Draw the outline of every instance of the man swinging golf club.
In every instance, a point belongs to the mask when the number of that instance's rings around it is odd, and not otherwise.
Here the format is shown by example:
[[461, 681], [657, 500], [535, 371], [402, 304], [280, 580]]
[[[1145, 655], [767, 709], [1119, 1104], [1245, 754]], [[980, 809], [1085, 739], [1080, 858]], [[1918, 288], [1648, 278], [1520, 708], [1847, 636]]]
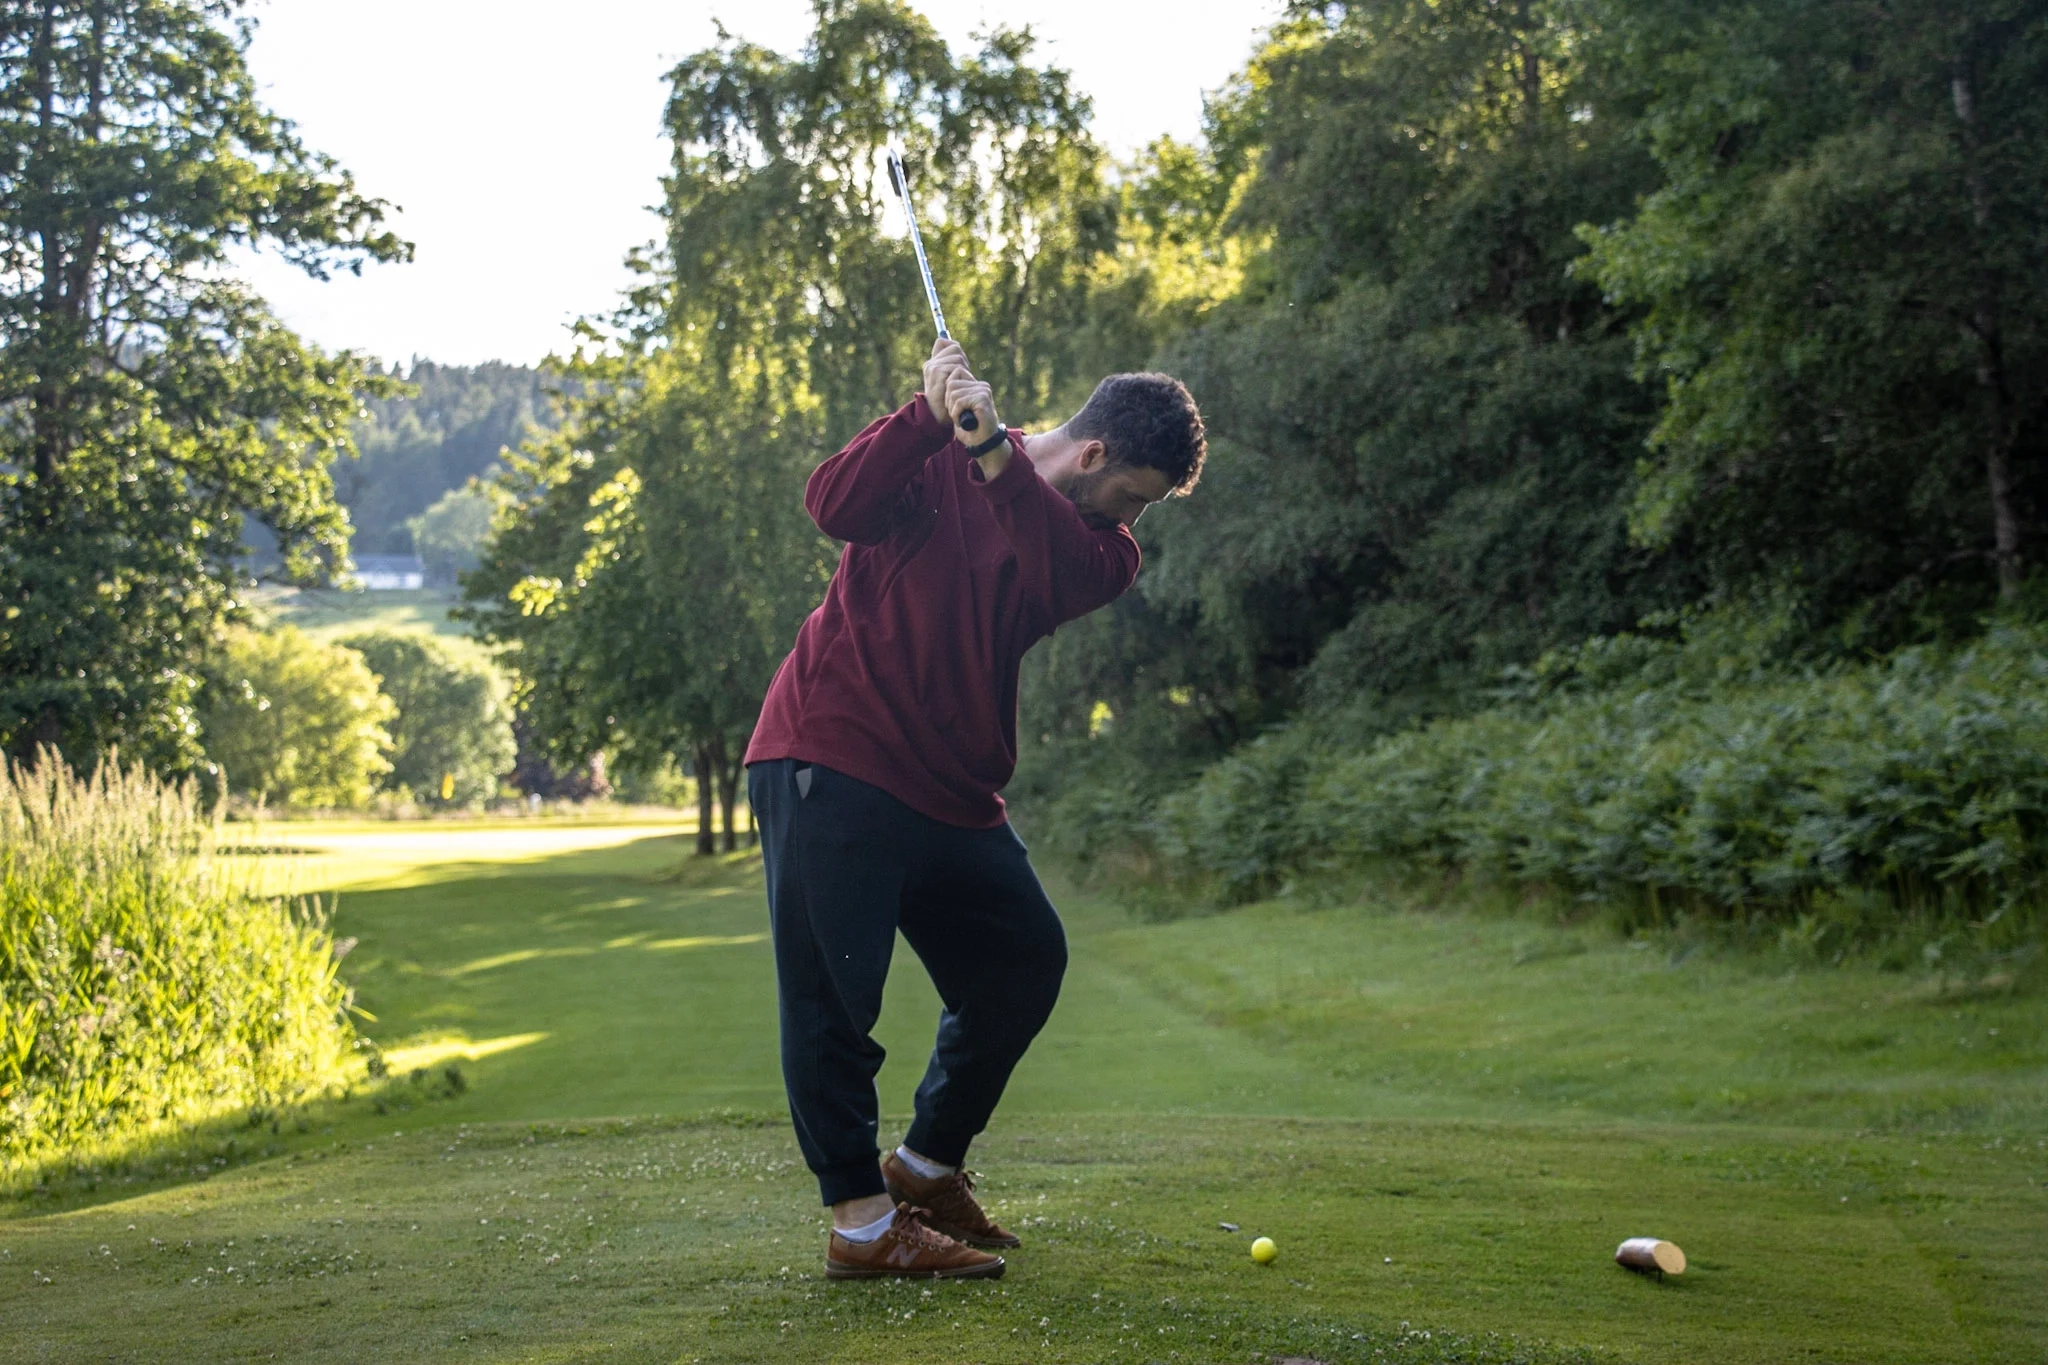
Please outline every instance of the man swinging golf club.
[[[1067, 961], [1064, 932], [997, 795], [1013, 774], [1019, 662], [1032, 643], [1116, 598], [1134, 582], [1141, 556], [1129, 529], [1149, 504], [1193, 488], [1205, 454], [1204, 425], [1186, 388], [1163, 374], [1112, 375], [1064, 426], [1035, 435], [1004, 430], [991, 393], [941, 326], [917, 397], [871, 425], [809, 477], [805, 506], [824, 533], [848, 542], [835, 577], [771, 684], [748, 754], [749, 796], [762, 836], [779, 992], [782, 1067], [797, 1139], [833, 1217], [825, 1264], [829, 1277], [999, 1277], [1018, 1239], [984, 1214], [963, 1163], [1018, 1062], [1051, 1013]], [[871, 1038], [898, 929], [928, 970], [945, 1008], [904, 1143], [879, 1161], [876, 1076], [885, 1052]]]
[[[942, 337], [924, 366], [923, 393], [869, 427], [809, 477], [805, 506], [824, 533], [848, 542], [834, 580], [771, 684], [748, 754], [749, 796], [762, 836], [779, 988], [782, 1067], [797, 1138], [832, 1213], [828, 1276], [1000, 1276], [1005, 1261], [985, 1250], [1020, 1244], [982, 1212], [962, 1164], [1017, 1063], [1052, 1011], [1067, 960], [1064, 933], [996, 794], [1013, 773], [1019, 664], [1027, 648], [1057, 628], [1110, 602], [1134, 582], [1141, 556], [1129, 529], [1148, 505], [1194, 486], [1205, 454], [1204, 426], [1185, 387], [1161, 374], [1112, 375], [1064, 426], [1029, 436], [1003, 429], [988, 385], [972, 376], [960, 345]], [[885, 1053], [871, 1038], [898, 929], [927, 968], [945, 1007], [904, 1144], [878, 1163], [876, 1075]]]

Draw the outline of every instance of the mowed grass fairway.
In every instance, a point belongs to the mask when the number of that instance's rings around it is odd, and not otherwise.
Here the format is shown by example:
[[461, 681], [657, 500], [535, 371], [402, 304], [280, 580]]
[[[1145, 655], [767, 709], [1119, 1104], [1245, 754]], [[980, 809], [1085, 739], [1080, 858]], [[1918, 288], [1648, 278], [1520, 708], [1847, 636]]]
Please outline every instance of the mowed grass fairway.
[[296, 626], [317, 639], [331, 641], [360, 631], [381, 630], [435, 635], [447, 639], [468, 640], [468, 626], [450, 619], [449, 610], [458, 600], [450, 593], [435, 589], [359, 591], [347, 592], [330, 588], [270, 589], [257, 594], [257, 608], [277, 624]]
[[[758, 871], [737, 860], [697, 865], [673, 833], [644, 826], [325, 826], [267, 827], [251, 844], [323, 849], [250, 860], [275, 886], [344, 888], [335, 927], [359, 942], [345, 964], [394, 1071], [387, 1083], [215, 1142], [219, 1155], [151, 1178], [52, 1188], [0, 1217], [0, 1361], [1247, 1361], [1288, 1355], [1318, 1360], [2033, 1361], [2048, 1357], [2048, 1010], [2038, 992], [1949, 999], [1914, 977], [1689, 956], [1527, 922], [1369, 908], [1268, 905], [1165, 925], [1137, 924], [1112, 904], [1064, 896], [1074, 960], [1060, 1008], [974, 1158], [993, 1210], [1028, 1240], [1001, 1284], [828, 1284], [819, 1276], [825, 1220], [781, 1112], [771, 957]], [[884, 1021], [886, 1136], [899, 1134], [938, 1007], [909, 951], [901, 951]], [[1675, 1239], [1693, 1259], [1687, 1275], [1661, 1284], [1614, 1267], [1614, 1244], [1637, 1233]], [[1259, 1268], [1246, 1247], [1261, 1232], [1280, 1242], [1279, 1262]]]

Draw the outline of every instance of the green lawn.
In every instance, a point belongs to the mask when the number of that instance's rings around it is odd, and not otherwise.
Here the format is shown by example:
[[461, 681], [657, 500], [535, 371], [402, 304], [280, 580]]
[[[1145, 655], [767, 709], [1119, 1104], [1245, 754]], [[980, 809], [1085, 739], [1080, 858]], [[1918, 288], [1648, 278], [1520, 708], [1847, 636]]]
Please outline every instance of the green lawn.
[[298, 589], [269, 589], [259, 594], [255, 605], [260, 616], [277, 623], [296, 626], [318, 639], [330, 640], [361, 631], [377, 629], [435, 635], [447, 640], [469, 640], [467, 625], [450, 619], [448, 612], [459, 601], [454, 593], [432, 589], [346, 592], [331, 588]]
[[[387, 1085], [203, 1145], [88, 1187], [59, 1183], [0, 1214], [0, 1361], [155, 1360], [793, 1361], [1245, 1361], [1286, 1355], [1316, 1360], [2041, 1361], [2048, 1352], [2048, 1006], [2037, 991], [1950, 999], [1910, 976], [1689, 956], [1526, 922], [1353, 906], [1308, 910], [1279, 903], [1165, 925], [1136, 924], [1112, 904], [1065, 896], [1074, 960], [1062, 1006], [974, 1158], [995, 1211], [1028, 1239], [1000, 1285], [828, 1285], [818, 1276], [824, 1221], [781, 1114], [770, 962], [758, 873], [740, 864], [690, 865], [676, 836], [627, 826], [413, 829], [273, 826], [263, 842], [322, 850], [250, 860], [273, 885], [345, 886], [336, 928], [360, 940], [346, 965], [396, 1073]], [[899, 1131], [938, 1006], [906, 950], [883, 1020], [885, 1108]], [[1693, 1260], [1687, 1275], [1661, 1284], [1615, 1268], [1613, 1244], [1636, 1233], [1678, 1240]], [[1279, 1240], [1281, 1259], [1262, 1269], [1245, 1252], [1259, 1232]]]

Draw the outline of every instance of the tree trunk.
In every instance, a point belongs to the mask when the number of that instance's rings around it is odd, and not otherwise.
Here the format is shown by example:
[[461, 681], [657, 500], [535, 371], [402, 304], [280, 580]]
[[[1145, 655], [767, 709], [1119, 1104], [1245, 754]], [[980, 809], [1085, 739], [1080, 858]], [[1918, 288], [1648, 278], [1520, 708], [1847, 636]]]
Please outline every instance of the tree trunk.
[[[64, 286], [64, 301], [67, 315], [82, 336], [90, 332], [95, 319], [93, 279], [106, 225], [95, 217], [84, 224], [70, 260]], [[106, 15], [104, 3], [92, 9], [86, 69], [86, 114], [82, 125], [87, 143], [99, 144], [104, 137]]]
[[[60, 313], [63, 263], [61, 236], [53, 224], [47, 220], [35, 229], [40, 245], [42, 276], [35, 329], [46, 353], [32, 395], [30, 417], [36, 484], [46, 501], [41, 510], [46, 520], [51, 512], [47, 499], [55, 480], [61, 440], [58, 415], [63, 396], [50, 371], [48, 352], [52, 320]], [[33, 157], [38, 166], [32, 178], [45, 216], [53, 213], [54, 186], [48, 169], [53, 159], [52, 139], [56, 121], [54, 0], [44, 0], [35, 46], [38, 123]]]
[[[30, 422], [35, 482], [41, 495], [38, 518], [46, 526], [56, 517], [55, 491], [60, 469], [75, 442], [72, 417], [80, 402], [74, 390], [92, 348], [90, 334], [95, 317], [95, 276], [107, 229], [105, 220], [90, 216], [68, 235], [57, 223], [57, 182], [51, 171], [62, 113], [58, 110], [56, 0], [43, 0], [31, 57], [35, 70], [37, 129], [31, 154], [34, 170], [27, 176], [45, 220], [31, 229], [39, 242], [41, 275], [33, 325], [38, 377], [30, 392]], [[91, 6], [83, 76], [85, 108], [77, 127], [85, 144], [99, 144], [105, 135], [107, 13], [104, 3]]]
[[22, 751], [15, 756], [22, 762], [29, 762], [42, 750], [59, 751], [62, 746], [64, 725], [62, 713], [54, 703], [46, 703], [41, 709], [30, 732], [22, 737]]
[[725, 824], [721, 830], [721, 844], [728, 854], [739, 847], [739, 829], [733, 825], [733, 806], [739, 802], [739, 761], [725, 750], [725, 740], [719, 741], [719, 813], [725, 817]]
[[[1995, 270], [1987, 266], [1979, 269], [1977, 294], [1968, 325], [1977, 353], [1977, 380], [1985, 405], [1984, 461], [1993, 521], [1994, 551], [2001, 601], [2017, 596], [2023, 577], [2021, 524], [2015, 495], [2012, 464], [2018, 429], [2015, 404], [2003, 356], [1999, 281]], [[1957, 58], [1952, 79], [1952, 101], [1961, 129], [1965, 183], [1971, 203], [1978, 261], [1993, 260], [1989, 242], [1992, 202], [1980, 154], [1981, 142], [1973, 75], [1967, 54]]]
[[701, 744], [693, 749], [692, 760], [697, 787], [698, 821], [695, 850], [698, 855], [707, 856], [716, 853], [714, 824], [713, 819], [714, 778], [709, 747]]
[[1514, 20], [1512, 61], [1523, 104], [1523, 118], [1519, 131], [1524, 140], [1533, 141], [1540, 131], [1541, 95], [1541, 61], [1533, 38], [1538, 25], [1532, 18], [1527, 0], [1517, 7]]

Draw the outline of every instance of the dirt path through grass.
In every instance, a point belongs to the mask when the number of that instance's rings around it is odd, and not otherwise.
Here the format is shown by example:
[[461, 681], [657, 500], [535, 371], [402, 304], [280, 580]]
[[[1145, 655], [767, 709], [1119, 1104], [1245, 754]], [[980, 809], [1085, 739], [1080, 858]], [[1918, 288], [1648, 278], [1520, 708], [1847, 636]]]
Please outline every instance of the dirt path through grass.
[[[1112, 906], [1066, 898], [1075, 962], [1060, 1010], [977, 1156], [992, 1203], [1030, 1239], [1000, 1286], [827, 1286], [816, 1277], [823, 1223], [780, 1113], [770, 958], [756, 873], [686, 863], [681, 840], [585, 829], [565, 851], [519, 835], [384, 831], [295, 874], [345, 886], [336, 928], [360, 940], [347, 965], [397, 1073], [387, 1086], [235, 1140], [177, 1174], [24, 1200], [0, 1224], [0, 1360], [1238, 1361], [1288, 1353], [1326, 1361], [1492, 1359], [2040, 1361], [2048, 1340], [2048, 1148], [2042, 1145], [2044, 1007], [2033, 997], [1939, 1002], [1901, 978], [1842, 971], [1785, 978], [1751, 963], [1667, 962], [1648, 951], [1524, 923], [1271, 906], [1166, 926], [1135, 925]], [[905, 1113], [938, 1005], [905, 952], [884, 1015], [886, 1108]], [[1674, 1237], [1695, 1259], [1684, 1279], [1658, 1285], [1614, 1268], [1613, 1243], [1636, 1232]], [[1260, 1269], [1244, 1253], [1257, 1231], [1280, 1240], [1281, 1261]], [[1661, 1001], [1672, 1024], [1634, 1029], [1616, 1015]]]

